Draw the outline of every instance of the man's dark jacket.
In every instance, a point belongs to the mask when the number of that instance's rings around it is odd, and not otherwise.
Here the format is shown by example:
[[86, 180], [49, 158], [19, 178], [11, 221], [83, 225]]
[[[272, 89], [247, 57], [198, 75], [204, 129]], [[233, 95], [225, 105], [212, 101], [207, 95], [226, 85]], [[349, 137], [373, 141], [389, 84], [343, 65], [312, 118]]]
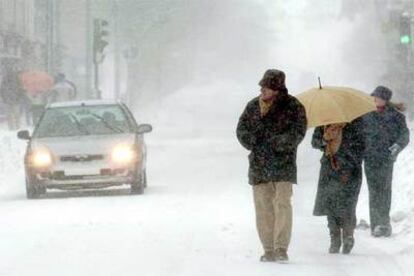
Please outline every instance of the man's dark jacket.
[[249, 155], [249, 183], [252, 185], [271, 182], [286, 182], [297, 183], [297, 167], [296, 163], [297, 147], [303, 139], [305, 135], [307, 127], [307, 123], [305, 110], [302, 104], [294, 97], [287, 94], [288, 92], [279, 94], [273, 105], [264, 117], [261, 116], [259, 102], [259, 97], [255, 98], [249, 102], [239, 120], [237, 128], [237, 135], [239, 142], [248, 150], [252, 152]]
[[404, 149], [409, 143], [409, 131], [404, 114], [398, 112], [394, 107], [387, 105], [383, 113], [374, 111], [367, 114], [363, 117], [366, 142], [365, 159], [376, 162], [387, 162], [391, 160], [391, 156], [389, 148], [394, 144], [398, 144], [401, 149], [400, 150]]

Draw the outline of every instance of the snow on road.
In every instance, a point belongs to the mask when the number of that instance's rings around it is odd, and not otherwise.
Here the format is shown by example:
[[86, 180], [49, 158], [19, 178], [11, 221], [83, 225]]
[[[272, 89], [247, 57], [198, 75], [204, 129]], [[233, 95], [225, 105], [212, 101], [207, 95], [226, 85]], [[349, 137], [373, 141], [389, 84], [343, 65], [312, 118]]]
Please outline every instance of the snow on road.
[[[308, 140], [301, 146], [300, 163], [300, 184], [295, 188], [294, 209], [294, 233], [290, 251], [291, 263], [287, 265], [257, 262], [261, 251], [255, 228], [251, 188], [246, 184], [247, 156], [234, 139], [174, 139], [166, 140], [157, 138], [154, 131], [154, 137], [148, 136], [149, 152], [149, 187], [144, 196], [128, 196], [128, 188], [96, 192], [53, 192], [39, 200], [25, 200], [23, 172], [19, 156], [22, 152], [23, 143], [14, 143], [8, 152], [2, 146], [2, 162], [6, 162], [9, 171], [2, 173], [0, 189], [0, 275], [214, 275], [364, 275], [371, 273], [378, 275], [409, 275], [408, 256], [412, 256], [412, 252], [397, 252], [396, 239], [374, 240], [366, 232], [360, 231], [356, 234], [357, 243], [352, 255], [348, 256], [327, 254], [328, 236], [324, 218], [311, 217], [318, 163], [318, 153], [306, 150]], [[15, 138], [7, 133], [3, 141]]]

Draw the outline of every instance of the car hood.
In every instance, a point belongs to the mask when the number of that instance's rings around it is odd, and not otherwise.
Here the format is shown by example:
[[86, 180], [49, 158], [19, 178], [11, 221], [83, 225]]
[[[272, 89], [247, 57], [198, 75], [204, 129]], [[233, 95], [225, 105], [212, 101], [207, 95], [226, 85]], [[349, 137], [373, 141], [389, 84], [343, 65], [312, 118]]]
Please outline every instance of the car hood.
[[111, 152], [114, 147], [120, 144], [129, 144], [131, 145], [135, 143], [135, 134], [113, 134], [111, 135], [91, 135], [87, 136], [65, 137], [39, 138], [31, 140], [31, 148], [34, 150], [40, 148], [46, 148], [56, 155], [65, 155], [88, 154], [107, 154]]

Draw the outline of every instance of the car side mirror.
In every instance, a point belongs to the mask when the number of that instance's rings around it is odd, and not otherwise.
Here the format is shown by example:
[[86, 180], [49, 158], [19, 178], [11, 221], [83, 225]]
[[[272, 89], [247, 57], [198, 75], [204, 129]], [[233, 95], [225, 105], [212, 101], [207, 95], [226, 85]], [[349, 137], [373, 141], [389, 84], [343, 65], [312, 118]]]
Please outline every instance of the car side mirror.
[[137, 133], [140, 134], [148, 133], [152, 131], [152, 126], [149, 124], [142, 124], [140, 125], [139, 125], [137, 129]]
[[25, 140], [29, 140], [31, 139], [30, 134], [28, 130], [21, 130], [23, 131], [19, 131], [17, 134], [18, 139]]

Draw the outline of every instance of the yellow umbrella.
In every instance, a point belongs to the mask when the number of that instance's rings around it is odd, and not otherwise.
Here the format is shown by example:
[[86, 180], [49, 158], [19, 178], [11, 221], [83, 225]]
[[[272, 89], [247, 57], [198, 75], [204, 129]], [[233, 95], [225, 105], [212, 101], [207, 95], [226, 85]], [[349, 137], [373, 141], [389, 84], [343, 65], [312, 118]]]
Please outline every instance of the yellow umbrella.
[[361, 116], [372, 111], [376, 110], [376, 106], [373, 97], [370, 96], [360, 91], [346, 87], [324, 87], [320, 86], [319, 88], [314, 88], [297, 95], [298, 100], [304, 105], [308, 121], [308, 127], [315, 127], [338, 123], [348, 123]]

